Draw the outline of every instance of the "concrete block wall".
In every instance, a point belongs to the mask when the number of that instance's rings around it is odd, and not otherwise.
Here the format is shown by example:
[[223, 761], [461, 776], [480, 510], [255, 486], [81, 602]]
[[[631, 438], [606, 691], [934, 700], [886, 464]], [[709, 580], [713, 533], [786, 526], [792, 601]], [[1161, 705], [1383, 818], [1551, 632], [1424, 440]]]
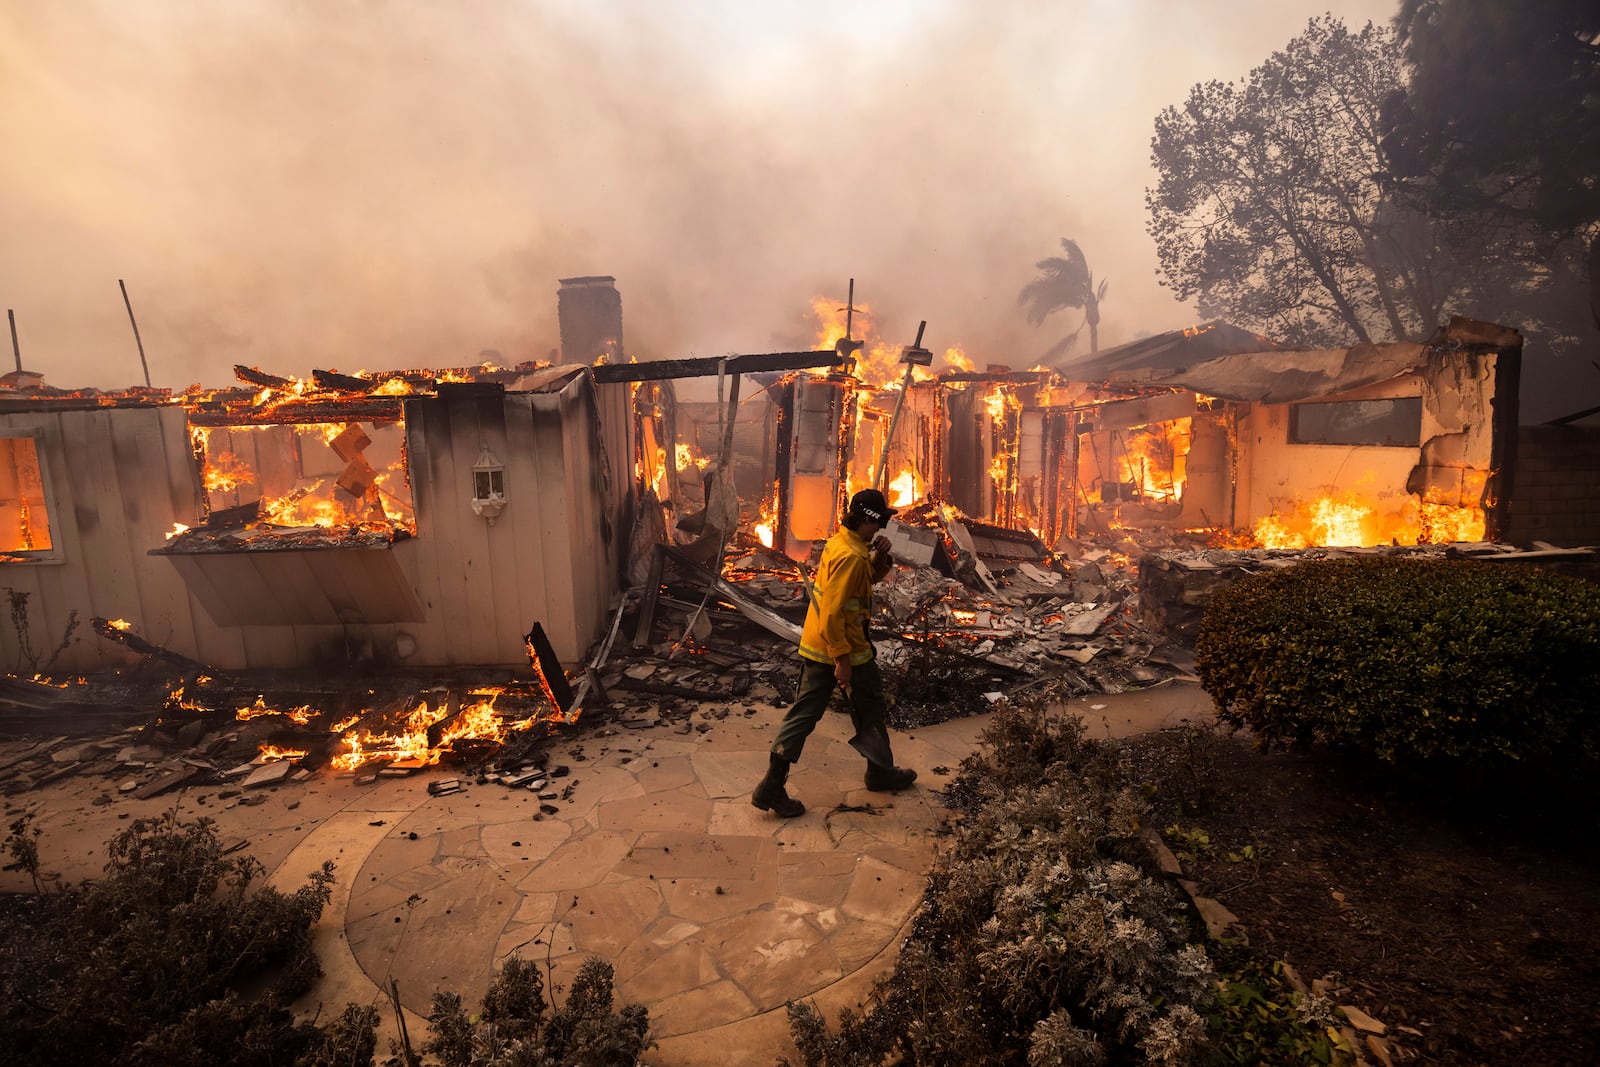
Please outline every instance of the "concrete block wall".
[[1600, 426], [1532, 426], [1518, 430], [1517, 459], [1507, 541], [1519, 544], [1543, 541], [1566, 547], [1600, 545]]

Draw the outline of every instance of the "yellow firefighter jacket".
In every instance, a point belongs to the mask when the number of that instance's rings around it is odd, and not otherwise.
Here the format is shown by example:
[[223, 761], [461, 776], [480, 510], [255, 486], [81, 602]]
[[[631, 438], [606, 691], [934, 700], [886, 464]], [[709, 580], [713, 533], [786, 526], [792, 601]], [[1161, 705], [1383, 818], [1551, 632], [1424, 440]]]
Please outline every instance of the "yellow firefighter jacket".
[[886, 574], [892, 563], [887, 556], [875, 562], [870, 558], [870, 544], [853, 531], [843, 527], [827, 541], [821, 557], [801, 637], [799, 653], [808, 659], [829, 664], [848, 654], [852, 665], [860, 665], [874, 658], [874, 650], [868, 638], [866, 625], [870, 617], [872, 584]]

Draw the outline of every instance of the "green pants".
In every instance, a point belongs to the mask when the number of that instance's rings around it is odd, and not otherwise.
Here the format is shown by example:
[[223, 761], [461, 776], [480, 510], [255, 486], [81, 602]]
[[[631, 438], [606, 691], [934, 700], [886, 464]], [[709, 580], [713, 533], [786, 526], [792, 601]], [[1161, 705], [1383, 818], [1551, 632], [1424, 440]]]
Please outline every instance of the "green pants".
[[[801, 657], [802, 667], [796, 700], [780, 724], [771, 752], [792, 763], [798, 762], [806, 740], [824, 714], [836, 684], [833, 665]], [[886, 766], [893, 766], [888, 739], [886, 706], [880, 671], [875, 659], [852, 668], [850, 691], [851, 716], [858, 738], [874, 738], [873, 745], [881, 743], [881, 752]]]

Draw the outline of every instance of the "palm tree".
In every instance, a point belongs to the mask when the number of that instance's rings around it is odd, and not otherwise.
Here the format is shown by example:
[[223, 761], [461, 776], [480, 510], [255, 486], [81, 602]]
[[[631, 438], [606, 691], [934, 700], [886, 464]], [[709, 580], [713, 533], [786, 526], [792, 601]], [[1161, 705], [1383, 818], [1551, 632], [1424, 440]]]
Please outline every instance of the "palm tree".
[[1098, 351], [1099, 306], [1106, 296], [1108, 281], [1102, 280], [1097, 286], [1083, 254], [1075, 240], [1063, 238], [1061, 243], [1066, 255], [1044, 259], [1036, 264], [1042, 275], [1024, 287], [1019, 294], [1019, 305], [1026, 306], [1029, 323], [1038, 327], [1051, 313], [1066, 308], [1081, 308], [1085, 315], [1083, 323], [1068, 336], [1050, 348], [1043, 356], [1044, 362], [1069, 352], [1086, 324], [1089, 330], [1091, 354]]

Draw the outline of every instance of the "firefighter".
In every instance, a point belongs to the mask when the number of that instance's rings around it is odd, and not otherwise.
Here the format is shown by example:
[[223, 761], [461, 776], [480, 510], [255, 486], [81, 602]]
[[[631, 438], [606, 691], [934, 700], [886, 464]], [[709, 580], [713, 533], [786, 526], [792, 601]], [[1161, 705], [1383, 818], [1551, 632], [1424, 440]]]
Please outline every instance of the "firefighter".
[[849, 743], [866, 758], [865, 787], [871, 791], [894, 792], [909, 787], [917, 777], [916, 770], [895, 767], [889, 741], [882, 681], [869, 634], [872, 584], [886, 576], [892, 564], [889, 539], [880, 534], [895, 511], [877, 489], [865, 489], [853, 495], [839, 531], [827, 541], [819, 564], [800, 641], [801, 672], [797, 698], [783, 720], [770, 751], [768, 772], [752, 793], [751, 803], [786, 819], [802, 815], [805, 806], [786, 792], [786, 780], [790, 766], [799, 760], [806, 740], [824, 713], [836, 685], [845, 690], [856, 734]]

